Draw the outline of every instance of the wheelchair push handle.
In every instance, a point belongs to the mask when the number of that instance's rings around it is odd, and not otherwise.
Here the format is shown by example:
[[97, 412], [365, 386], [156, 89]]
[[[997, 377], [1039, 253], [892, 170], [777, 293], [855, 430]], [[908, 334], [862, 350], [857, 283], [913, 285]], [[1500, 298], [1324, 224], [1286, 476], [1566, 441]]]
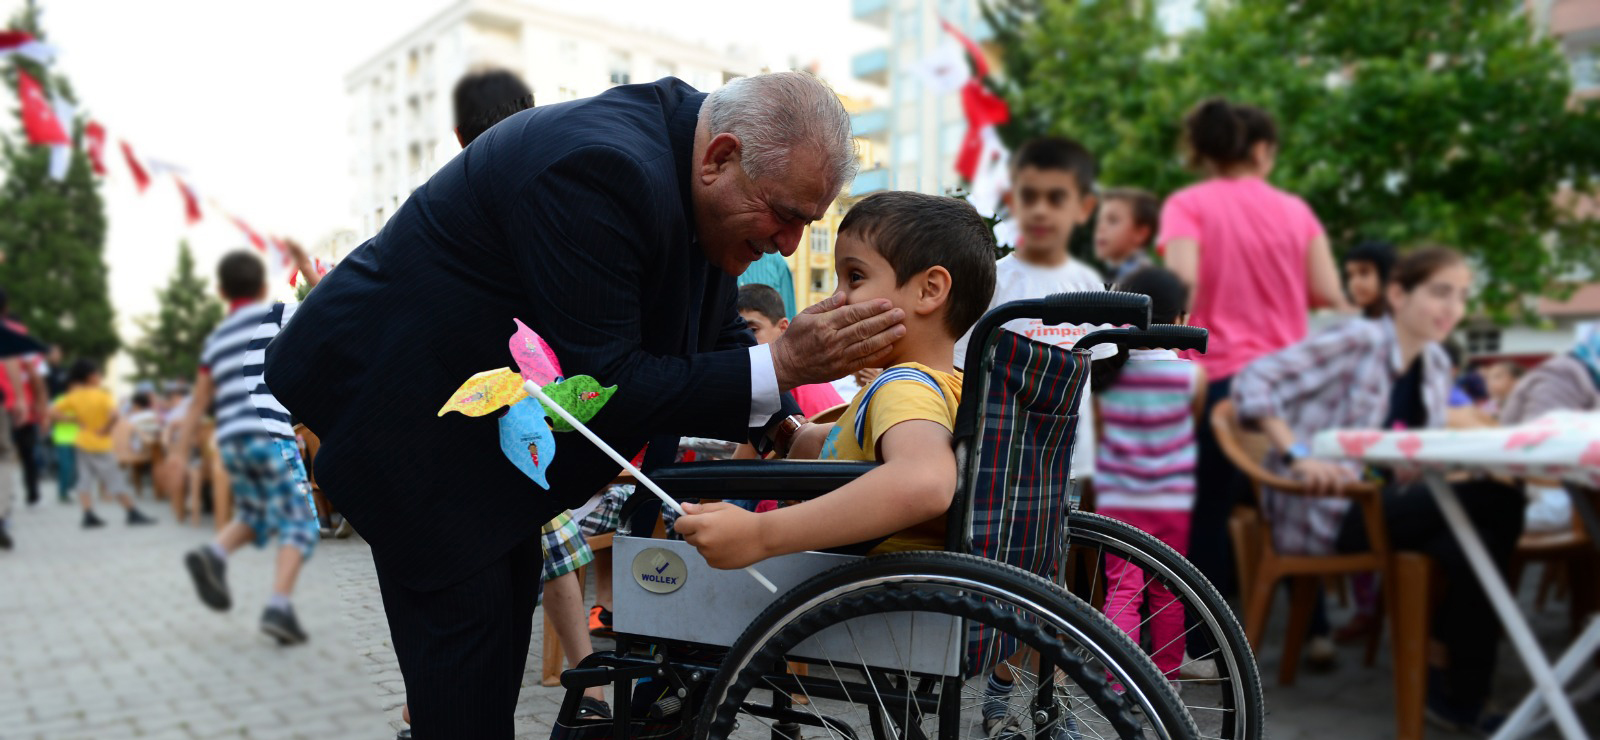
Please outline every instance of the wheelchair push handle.
[[1008, 322], [1018, 319], [1036, 319], [1047, 325], [1068, 324], [1080, 324], [1130, 326], [1143, 330], [1150, 325], [1150, 297], [1140, 294], [1105, 291], [1079, 291], [1053, 294], [1044, 298], [1014, 301], [1003, 304], [986, 313], [971, 330], [965, 368], [975, 368], [980, 366], [983, 349], [992, 335]]
[[1192, 350], [1204, 353], [1208, 345], [1208, 331], [1202, 328], [1154, 323], [1144, 330], [1125, 328], [1098, 330], [1090, 333], [1076, 343], [1075, 348], [1086, 349], [1103, 344], [1112, 344], [1126, 348], [1160, 348], [1176, 350]]

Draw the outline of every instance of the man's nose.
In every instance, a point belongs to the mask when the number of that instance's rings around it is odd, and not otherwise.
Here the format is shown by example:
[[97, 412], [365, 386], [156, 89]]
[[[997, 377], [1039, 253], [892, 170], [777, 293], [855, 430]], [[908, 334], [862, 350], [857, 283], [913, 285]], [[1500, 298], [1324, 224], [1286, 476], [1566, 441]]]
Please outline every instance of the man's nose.
[[783, 256], [788, 257], [795, 252], [801, 239], [802, 233], [805, 227], [801, 224], [785, 225], [772, 239]]

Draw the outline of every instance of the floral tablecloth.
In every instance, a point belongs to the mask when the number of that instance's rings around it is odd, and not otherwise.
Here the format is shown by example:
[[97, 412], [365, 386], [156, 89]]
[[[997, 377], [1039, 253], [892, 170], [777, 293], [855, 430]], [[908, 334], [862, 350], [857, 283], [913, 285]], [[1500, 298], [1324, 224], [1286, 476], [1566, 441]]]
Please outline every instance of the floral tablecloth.
[[1556, 478], [1588, 486], [1600, 487], [1600, 412], [1554, 412], [1519, 426], [1465, 430], [1379, 431], [1371, 430], [1327, 430], [1314, 436], [1311, 453], [1316, 457], [1358, 459], [1372, 464], [1403, 469], [1472, 470], [1517, 477]]

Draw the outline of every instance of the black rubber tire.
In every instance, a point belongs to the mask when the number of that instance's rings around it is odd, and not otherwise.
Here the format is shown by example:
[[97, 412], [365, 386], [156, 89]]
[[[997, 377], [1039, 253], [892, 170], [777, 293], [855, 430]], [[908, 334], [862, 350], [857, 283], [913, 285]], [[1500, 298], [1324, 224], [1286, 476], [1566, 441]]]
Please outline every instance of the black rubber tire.
[[[873, 556], [823, 572], [780, 597], [758, 616], [734, 644], [705, 695], [694, 737], [703, 740], [726, 740], [742, 703], [763, 675], [763, 666], [779, 665], [786, 652], [806, 638], [834, 624], [868, 614], [915, 611], [949, 614], [989, 624], [999, 622], [1024, 644], [1036, 650], [1078, 685], [1123, 738], [1146, 737], [1131, 712], [1136, 705], [1161, 739], [1182, 740], [1199, 737], [1196, 726], [1176, 694], [1139, 647], [1095, 609], [1051, 582], [1014, 567], [970, 555], [930, 551]], [[1114, 693], [1100, 668], [1090, 666], [1078, 652], [1087, 648], [1127, 687], [1126, 697]], [[1038, 605], [1033, 623], [1018, 620], [995, 604], [1009, 596], [1015, 603]], [[1080, 635], [1072, 644], [1060, 640], [1058, 633]], [[964, 591], [960, 596], [941, 589], [954, 586]], [[1054, 625], [1049, 632], [1039, 626], [1043, 621]]]
[[1152, 535], [1129, 524], [1097, 514], [1074, 511], [1068, 517], [1069, 545], [1079, 545], [1086, 542], [1115, 549], [1110, 553], [1162, 574], [1170, 589], [1180, 590], [1185, 601], [1204, 608], [1208, 613], [1208, 625], [1214, 643], [1222, 649], [1218, 656], [1219, 673], [1233, 679], [1234, 723], [1225, 722], [1221, 740], [1262, 740], [1265, 736], [1265, 701], [1259, 669], [1244, 631], [1232, 609], [1210, 581], [1191, 563], [1175, 550]]

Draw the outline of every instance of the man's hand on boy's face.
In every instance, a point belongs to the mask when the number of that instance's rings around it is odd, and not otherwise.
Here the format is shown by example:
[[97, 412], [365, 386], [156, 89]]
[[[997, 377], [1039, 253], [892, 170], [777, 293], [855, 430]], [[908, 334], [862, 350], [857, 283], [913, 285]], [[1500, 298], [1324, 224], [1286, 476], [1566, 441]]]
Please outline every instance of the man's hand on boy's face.
[[753, 564], [767, 557], [760, 533], [759, 515], [728, 503], [705, 504], [683, 503], [686, 514], [676, 520], [672, 528], [696, 548], [709, 564], [720, 569], [737, 569]]
[[806, 384], [830, 382], [864, 367], [881, 367], [893, 351], [893, 343], [905, 335], [905, 311], [894, 307], [888, 300], [875, 300], [844, 306], [844, 295], [836, 293], [827, 299], [802, 311], [791, 323], [787, 331], [771, 344], [775, 372], [781, 389], [788, 390]]

